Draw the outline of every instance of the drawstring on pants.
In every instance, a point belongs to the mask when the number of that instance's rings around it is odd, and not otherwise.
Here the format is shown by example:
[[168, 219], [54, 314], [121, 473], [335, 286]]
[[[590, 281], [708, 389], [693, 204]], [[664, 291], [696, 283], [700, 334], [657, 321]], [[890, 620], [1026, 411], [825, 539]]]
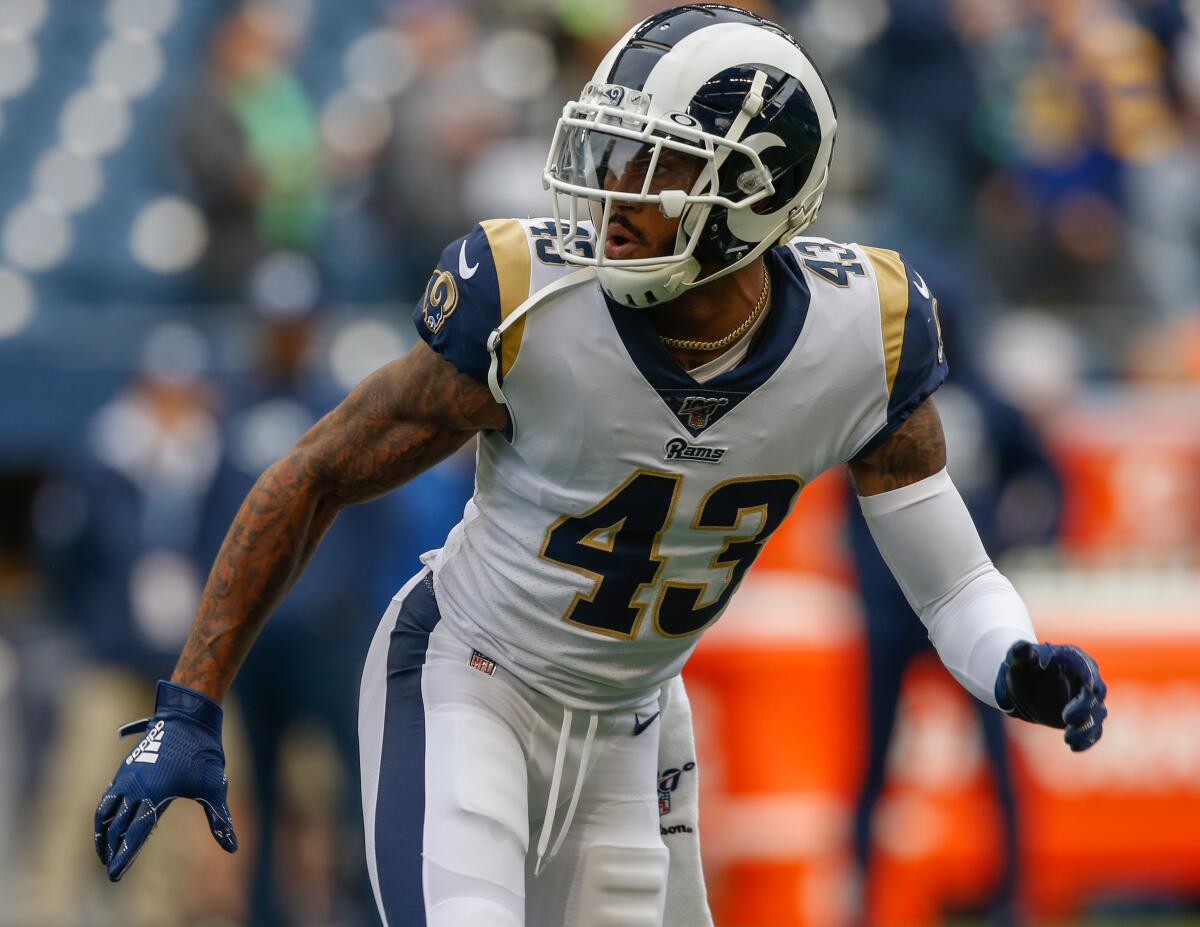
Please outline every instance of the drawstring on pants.
[[570, 737], [573, 715], [571, 710], [564, 707], [556, 756], [549, 792], [546, 811], [538, 842], [534, 876], [539, 875], [544, 862], [549, 863], [559, 851], [569, 830], [582, 790], [590, 751], [598, 725], [598, 715], [596, 711], [589, 712], [589, 724], [581, 752], [579, 764], [571, 799], [557, 838], [547, 854], [553, 829], [555, 815]]

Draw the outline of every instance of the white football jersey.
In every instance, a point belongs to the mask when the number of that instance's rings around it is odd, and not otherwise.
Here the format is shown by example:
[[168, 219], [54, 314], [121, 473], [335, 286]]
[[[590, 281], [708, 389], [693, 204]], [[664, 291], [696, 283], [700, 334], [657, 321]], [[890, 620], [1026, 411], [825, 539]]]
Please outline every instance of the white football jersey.
[[[552, 219], [487, 221], [447, 248], [415, 314], [416, 327], [431, 346], [461, 370], [488, 383], [490, 335], [515, 311], [520, 316], [496, 343], [494, 374], [508, 411], [509, 427], [480, 436], [475, 494], [441, 550], [428, 555], [442, 617], [461, 640], [572, 708], [625, 708], [680, 671], [704, 629], [718, 618], [768, 537], [787, 515], [804, 485], [826, 469], [855, 457], [890, 433], [943, 381], [946, 372], [935, 305], [923, 281], [895, 252], [801, 237], [766, 253], [773, 298], [756, 340], [743, 363], [700, 385], [674, 361], [655, 333], [646, 310], [631, 310], [607, 299], [594, 277], [564, 264], [554, 248]], [[561, 285], [572, 271], [575, 286]]]

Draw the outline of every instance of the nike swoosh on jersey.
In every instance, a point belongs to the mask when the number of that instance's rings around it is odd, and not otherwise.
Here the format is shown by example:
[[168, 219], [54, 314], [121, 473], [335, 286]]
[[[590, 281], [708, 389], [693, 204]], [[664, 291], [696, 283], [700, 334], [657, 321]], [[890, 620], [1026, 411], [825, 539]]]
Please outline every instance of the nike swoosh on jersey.
[[658, 711], [644, 720], [641, 720], [639, 714], [635, 712], [635, 723], [633, 731], [633, 736], [637, 736], [644, 732], [662, 712]]
[[478, 261], [473, 265], [468, 266], [467, 262], [466, 247], [466, 241], [463, 241], [460, 249], [458, 270], [460, 278], [464, 280], [470, 279], [476, 272], [479, 267]]

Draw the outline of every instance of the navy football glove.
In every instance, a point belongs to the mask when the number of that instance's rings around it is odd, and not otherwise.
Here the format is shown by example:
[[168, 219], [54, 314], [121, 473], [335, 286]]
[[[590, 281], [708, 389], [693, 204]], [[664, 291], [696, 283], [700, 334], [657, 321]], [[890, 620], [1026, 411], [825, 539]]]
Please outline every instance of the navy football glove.
[[1065, 730], [1064, 739], [1074, 753], [1086, 750], [1100, 738], [1107, 711], [1104, 703], [1106, 688], [1094, 660], [1074, 645], [1036, 644], [1026, 641], [1019, 641], [1010, 648], [998, 674], [995, 686], [996, 699], [1001, 709], [1023, 720]]
[[146, 734], [122, 763], [95, 811], [95, 848], [112, 881], [118, 881], [124, 875], [170, 802], [176, 798], [192, 798], [202, 805], [215, 840], [226, 852], [236, 852], [237, 842], [227, 804], [227, 783], [221, 737], [222, 709], [207, 697], [186, 687], [159, 680], [154, 717], [126, 724], [118, 732], [119, 736], [142, 732]]

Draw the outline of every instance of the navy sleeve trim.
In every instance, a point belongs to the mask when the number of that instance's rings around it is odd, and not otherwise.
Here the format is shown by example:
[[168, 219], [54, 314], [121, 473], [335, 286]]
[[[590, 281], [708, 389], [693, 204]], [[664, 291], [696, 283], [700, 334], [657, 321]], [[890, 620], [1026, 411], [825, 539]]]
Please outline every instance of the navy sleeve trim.
[[451, 243], [444, 251], [427, 284], [421, 299], [414, 310], [413, 319], [418, 333], [427, 344], [462, 372], [486, 385], [490, 357], [487, 348], [487, 338], [500, 321], [500, 296], [495, 263], [484, 229], [478, 224], [469, 234]]

